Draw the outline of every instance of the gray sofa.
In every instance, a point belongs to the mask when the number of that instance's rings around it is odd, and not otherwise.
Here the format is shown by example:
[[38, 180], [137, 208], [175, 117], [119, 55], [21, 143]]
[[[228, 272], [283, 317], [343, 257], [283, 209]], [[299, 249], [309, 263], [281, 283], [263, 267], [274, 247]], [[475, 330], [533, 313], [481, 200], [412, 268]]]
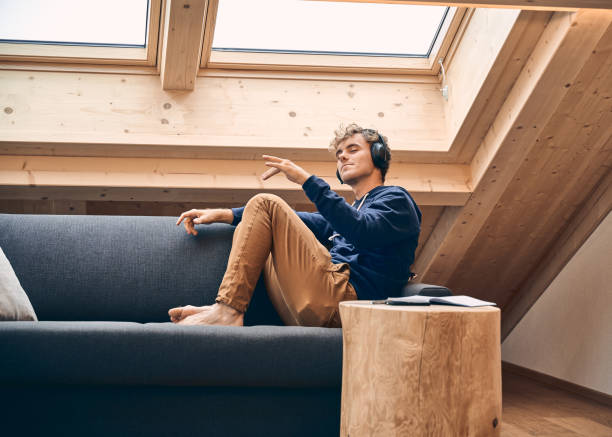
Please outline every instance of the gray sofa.
[[313, 436], [338, 436], [341, 400], [342, 329], [284, 326], [268, 299], [262, 277], [258, 283], [243, 327], [215, 326], [179, 326], [168, 321], [167, 309], [184, 304], [202, 305], [213, 303], [227, 263], [234, 227], [226, 224], [199, 225], [197, 237], [186, 233], [183, 226], [175, 226], [178, 217], [0, 214], [0, 244], [35, 309], [39, 321], [0, 322], [0, 389], [3, 401], [0, 413], [4, 435], [93, 435]]

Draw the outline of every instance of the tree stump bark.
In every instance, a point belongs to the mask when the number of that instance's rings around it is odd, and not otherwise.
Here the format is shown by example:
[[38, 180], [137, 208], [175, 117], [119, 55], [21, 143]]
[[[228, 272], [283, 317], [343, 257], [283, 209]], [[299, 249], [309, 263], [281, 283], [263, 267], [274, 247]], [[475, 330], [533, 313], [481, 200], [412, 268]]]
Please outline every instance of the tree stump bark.
[[343, 301], [339, 306], [343, 330], [343, 361], [341, 419], [341, 436], [348, 437], [370, 436], [500, 436], [502, 406], [501, 381], [500, 309], [492, 306], [470, 308], [445, 305], [417, 306], [400, 306], [353, 301]]

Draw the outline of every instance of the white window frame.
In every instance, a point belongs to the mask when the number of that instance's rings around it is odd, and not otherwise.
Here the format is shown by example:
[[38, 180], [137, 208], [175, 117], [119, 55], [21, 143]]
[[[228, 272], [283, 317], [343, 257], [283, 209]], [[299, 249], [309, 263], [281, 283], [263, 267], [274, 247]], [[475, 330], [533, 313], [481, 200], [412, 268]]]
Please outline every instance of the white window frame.
[[301, 71], [344, 72], [438, 75], [440, 67], [438, 60], [445, 57], [465, 15], [468, 8], [461, 8], [451, 7], [440, 29], [440, 36], [435, 41], [428, 58], [418, 57], [371, 56], [351, 55], [303, 54], [263, 52], [221, 51], [212, 50], [212, 43], [219, 0], [209, 0], [209, 7], [207, 12], [206, 25], [200, 65], [202, 69], [280, 70]]
[[0, 61], [9, 62], [19, 62], [23, 61], [34, 62], [73, 63], [155, 66], [157, 61], [158, 45], [160, 30], [160, 13], [163, 0], [150, 0], [147, 33], [146, 47], [113, 47], [78, 45], [65, 45], [18, 43], [10, 43], [6, 42], [0, 43]]

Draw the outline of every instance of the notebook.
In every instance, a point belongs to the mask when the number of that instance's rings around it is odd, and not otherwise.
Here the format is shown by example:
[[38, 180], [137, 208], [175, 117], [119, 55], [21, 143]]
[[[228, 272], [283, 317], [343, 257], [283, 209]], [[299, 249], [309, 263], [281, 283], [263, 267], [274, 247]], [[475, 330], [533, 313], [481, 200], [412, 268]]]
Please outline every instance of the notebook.
[[372, 303], [383, 303], [391, 305], [428, 305], [435, 304], [450, 305], [470, 307], [486, 306], [491, 305], [496, 305], [495, 303], [486, 301], [463, 295], [438, 297], [417, 295], [402, 297], [390, 297], [384, 300], [378, 301], [372, 301]]

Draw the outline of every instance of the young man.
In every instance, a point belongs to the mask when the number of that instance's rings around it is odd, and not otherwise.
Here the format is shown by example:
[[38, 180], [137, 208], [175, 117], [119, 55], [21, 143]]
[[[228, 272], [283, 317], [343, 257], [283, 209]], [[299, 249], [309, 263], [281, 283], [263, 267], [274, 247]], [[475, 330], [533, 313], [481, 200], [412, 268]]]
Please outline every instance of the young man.
[[282, 172], [289, 180], [302, 186], [308, 198], [316, 205], [318, 213], [296, 212], [280, 197], [266, 193], [257, 194], [248, 201], [244, 208], [193, 210], [185, 212], [178, 219], [177, 226], [184, 220], [187, 232], [196, 235], [194, 224], [225, 222], [236, 226], [227, 268], [214, 305], [197, 307], [191, 305], [169, 309], [170, 319], [175, 323], [188, 325], [203, 324], [241, 325], [258, 279], [263, 269], [265, 283], [271, 302], [286, 325], [341, 327], [337, 303], [344, 300], [383, 299], [397, 294], [409, 279], [420, 230], [421, 212], [409, 193], [403, 187], [383, 185], [391, 156], [385, 137], [370, 129], [364, 129], [353, 123], [338, 131], [329, 148], [335, 150], [339, 180], [351, 186], [357, 200], [351, 206], [324, 181], [289, 160], [263, 154], [268, 169], [262, 176], [263, 181]]

